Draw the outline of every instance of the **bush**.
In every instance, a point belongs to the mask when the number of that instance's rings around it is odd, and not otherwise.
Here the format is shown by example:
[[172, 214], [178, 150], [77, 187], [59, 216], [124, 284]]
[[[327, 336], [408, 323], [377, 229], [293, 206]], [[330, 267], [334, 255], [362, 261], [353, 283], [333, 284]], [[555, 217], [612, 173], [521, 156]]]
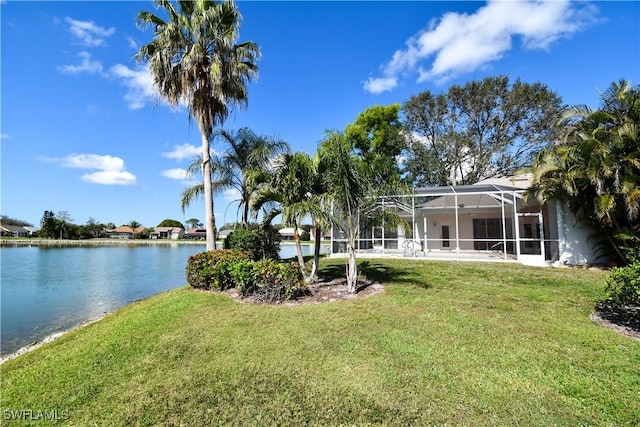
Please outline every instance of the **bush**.
[[304, 230], [303, 231], [300, 236], [300, 241], [310, 241], [310, 234], [308, 231]]
[[612, 269], [610, 274], [605, 281], [606, 285], [605, 289], [608, 294], [607, 302], [611, 304], [623, 306], [636, 306], [640, 307], [640, 262], [635, 262], [629, 266]]
[[262, 240], [263, 259], [279, 260], [280, 243], [281, 239], [280, 233], [271, 225], [267, 225], [262, 227], [258, 231]]
[[233, 264], [242, 261], [249, 261], [249, 256], [245, 253], [240, 251], [223, 249], [221, 250], [209, 251], [192, 255], [188, 260], [186, 270], [186, 277], [189, 285], [195, 288], [204, 289], [225, 290], [234, 286], [231, 271]]
[[596, 308], [600, 316], [614, 323], [625, 326], [640, 332], [640, 262], [635, 262], [629, 266], [612, 269], [610, 274], [605, 281], [606, 285], [605, 291], [609, 294], [606, 299], [597, 303]]
[[224, 247], [228, 249], [247, 252], [252, 260], [256, 261], [262, 259], [263, 255], [262, 246], [262, 237], [256, 232], [244, 229], [238, 229], [227, 236], [224, 243]]
[[230, 269], [233, 282], [238, 290], [242, 293], [243, 297], [253, 296], [256, 300], [270, 303], [288, 300], [300, 296], [306, 292], [306, 287], [301, 274], [297, 265], [281, 263], [273, 260], [263, 260], [258, 262], [242, 261], [236, 262]]

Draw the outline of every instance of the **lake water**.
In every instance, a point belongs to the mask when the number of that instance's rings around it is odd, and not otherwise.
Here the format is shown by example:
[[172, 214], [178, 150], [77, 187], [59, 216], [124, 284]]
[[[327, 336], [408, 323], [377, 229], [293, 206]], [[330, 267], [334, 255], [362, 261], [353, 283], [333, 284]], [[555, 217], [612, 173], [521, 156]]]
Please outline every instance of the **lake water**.
[[[29, 246], [5, 247], [0, 248], [0, 354], [7, 355], [33, 342], [40, 341], [49, 335], [66, 330], [130, 303], [186, 284], [185, 269], [188, 256], [204, 250], [204, 245], [169, 243], [156, 245], [72, 246], [63, 247]], [[281, 258], [287, 258], [295, 255], [295, 245], [281, 245]], [[306, 245], [302, 248], [305, 254], [311, 254], [314, 247]]]

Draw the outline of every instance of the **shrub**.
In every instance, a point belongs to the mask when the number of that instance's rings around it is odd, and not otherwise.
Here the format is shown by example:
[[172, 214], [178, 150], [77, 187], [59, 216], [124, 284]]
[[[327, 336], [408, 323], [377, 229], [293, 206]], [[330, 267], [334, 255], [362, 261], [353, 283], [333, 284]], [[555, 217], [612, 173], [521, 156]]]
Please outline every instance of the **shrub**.
[[614, 323], [629, 327], [635, 330], [640, 330], [640, 262], [635, 262], [628, 266], [612, 269], [610, 274], [605, 281], [606, 285], [605, 291], [609, 294], [606, 299], [597, 303], [596, 308], [600, 315], [604, 318]]
[[242, 251], [247, 252], [252, 260], [257, 260], [262, 259], [263, 255], [262, 246], [262, 239], [260, 235], [254, 231], [243, 229], [239, 229], [229, 234], [225, 240], [224, 247], [233, 250]]
[[300, 236], [300, 240], [303, 241], [310, 241], [310, 233], [308, 231], [304, 230], [303, 231]]
[[612, 269], [610, 274], [605, 281], [606, 285], [605, 289], [608, 294], [607, 302], [611, 304], [625, 306], [636, 306], [640, 307], [640, 262], [635, 262], [629, 266]]
[[280, 260], [279, 254], [281, 237], [276, 228], [270, 225], [266, 225], [261, 227], [258, 231], [261, 237], [262, 243], [263, 259]]
[[290, 264], [280, 263], [274, 260], [263, 260], [256, 262], [240, 261], [235, 263], [231, 269], [232, 278], [237, 288], [241, 292], [244, 297], [253, 296], [256, 300], [270, 303], [288, 300], [300, 296], [306, 292], [306, 286], [296, 264]]
[[186, 270], [186, 277], [189, 284], [194, 288], [207, 289], [224, 290], [234, 286], [230, 271], [234, 263], [241, 261], [249, 261], [248, 255], [241, 251], [222, 249], [223, 250], [208, 251], [192, 255], [188, 260]]

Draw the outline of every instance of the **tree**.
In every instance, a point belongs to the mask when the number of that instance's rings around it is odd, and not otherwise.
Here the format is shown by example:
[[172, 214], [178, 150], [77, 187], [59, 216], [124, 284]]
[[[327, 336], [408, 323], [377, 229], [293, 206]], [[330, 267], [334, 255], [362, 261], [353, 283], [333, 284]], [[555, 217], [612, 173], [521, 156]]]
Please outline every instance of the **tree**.
[[90, 238], [96, 238], [102, 236], [106, 227], [106, 226], [98, 222], [93, 218], [91, 216], [83, 227], [83, 235]]
[[529, 84], [518, 79], [511, 85], [507, 76], [498, 76], [470, 82], [463, 86], [452, 85], [446, 93], [436, 94], [427, 91], [412, 97], [403, 105], [405, 132], [410, 139], [405, 164], [408, 182], [416, 186], [470, 184], [492, 177], [513, 175], [517, 171], [530, 166], [536, 154], [549, 145], [555, 137], [555, 123], [562, 109], [560, 97], [540, 83]]
[[6, 215], [0, 215], [0, 222], [4, 225], [12, 225], [24, 227], [29, 227], [33, 226], [31, 223], [14, 218], [10, 217]]
[[56, 234], [56, 227], [55, 214], [53, 211], [45, 210], [42, 217], [40, 225], [41, 229], [41, 233], [42, 233], [48, 238], [54, 238]]
[[154, 28], [154, 39], [140, 49], [136, 56], [137, 60], [148, 64], [156, 88], [163, 99], [175, 106], [183, 102], [187, 107], [190, 120], [196, 119], [201, 133], [203, 188], [205, 199], [205, 224], [207, 231], [207, 250], [214, 250], [216, 235], [211, 176], [210, 141], [215, 126], [222, 125], [227, 117], [231, 106], [245, 107], [248, 102], [247, 84], [259, 73], [256, 62], [260, 55], [259, 47], [253, 42], [237, 43], [241, 16], [233, 0], [220, 2], [202, 1], [179, 1], [177, 10], [168, 0], [156, 0], [155, 4], [169, 16], [167, 22], [149, 11], [141, 11], [136, 18], [139, 25]]
[[[252, 195], [268, 170], [271, 160], [281, 153], [290, 151], [288, 144], [280, 139], [257, 135], [250, 128], [244, 127], [235, 132], [220, 130], [214, 134], [226, 142], [226, 148], [222, 154], [212, 162], [212, 190], [214, 194], [230, 189], [234, 190], [240, 195], [237, 201], [242, 212], [241, 220], [243, 228], [247, 229], [249, 225], [250, 200]], [[182, 195], [182, 210], [205, 190], [201, 183], [185, 190]], [[194, 162], [188, 171], [194, 173], [197, 162]]]
[[581, 105], [567, 109], [558, 124], [562, 137], [558, 142], [540, 154], [533, 165], [534, 179], [530, 194], [544, 202], [553, 199], [565, 201], [573, 211], [593, 228], [603, 241], [616, 252], [621, 261], [626, 263], [640, 258], [640, 141], [638, 137], [640, 126], [640, 87], [633, 88], [625, 79], [611, 85], [601, 96], [601, 107], [597, 110]]
[[135, 240], [137, 232], [136, 231], [141, 225], [138, 221], [134, 220], [132, 220], [126, 225], [131, 228], [132, 232], [132, 236], [134, 240]]
[[63, 237], [63, 232], [64, 232], [68, 222], [74, 221], [73, 220], [68, 211], [59, 211], [56, 215], [57, 223], [59, 230], [59, 238], [62, 239]]
[[405, 148], [407, 142], [401, 132], [402, 127], [399, 118], [400, 104], [395, 104], [387, 106], [379, 106], [369, 107], [357, 116], [356, 120], [345, 128], [345, 134], [356, 154], [362, 156], [365, 161], [371, 165], [376, 174], [375, 181], [379, 183], [394, 181], [399, 181], [400, 173], [397, 160]]
[[328, 171], [325, 175], [325, 183], [333, 209], [333, 223], [343, 231], [347, 237], [348, 262], [346, 271], [348, 292], [353, 293], [357, 292], [357, 268], [356, 251], [360, 230], [368, 228], [367, 221], [375, 221], [378, 217], [383, 217], [391, 224], [407, 226], [406, 222], [391, 210], [378, 203], [378, 198], [383, 190], [387, 195], [391, 187], [372, 185], [372, 179], [377, 173], [371, 164], [367, 163], [362, 157], [353, 152], [351, 144], [344, 133], [330, 130], [321, 144], [321, 155]]
[[253, 209], [258, 210], [269, 203], [275, 204], [264, 218], [264, 223], [269, 223], [274, 217], [281, 215], [283, 224], [293, 227], [298, 261], [303, 277], [307, 278], [304, 258], [302, 251], [298, 229], [303, 218], [308, 215], [313, 217], [321, 215], [320, 208], [317, 202], [317, 198], [314, 194], [312, 185], [316, 175], [314, 162], [308, 154], [303, 152], [298, 152], [291, 154], [287, 153], [279, 156], [274, 162], [274, 170], [269, 180], [261, 185], [252, 203]]
[[184, 229], [184, 227], [182, 223], [176, 220], [170, 219], [165, 219], [156, 227], [169, 227], [180, 228]]
[[196, 218], [192, 218], [188, 220], [187, 219], [186, 224], [189, 225], [191, 229], [196, 228], [202, 227], [202, 223], [197, 219]]

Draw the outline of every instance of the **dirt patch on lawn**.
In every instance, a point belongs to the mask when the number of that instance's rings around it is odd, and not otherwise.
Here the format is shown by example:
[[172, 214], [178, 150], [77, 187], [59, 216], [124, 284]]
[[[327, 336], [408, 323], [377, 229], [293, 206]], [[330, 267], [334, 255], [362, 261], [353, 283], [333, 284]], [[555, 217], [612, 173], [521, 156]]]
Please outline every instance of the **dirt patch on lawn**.
[[[276, 305], [295, 306], [305, 304], [315, 304], [339, 301], [350, 300], [356, 298], [361, 298], [382, 293], [385, 287], [380, 283], [364, 280], [358, 281], [358, 288], [356, 293], [350, 293], [347, 291], [346, 278], [325, 277], [316, 282], [307, 285], [308, 291], [305, 295], [299, 296], [298, 298], [278, 303]], [[240, 293], [235, 289], [230, 289], [224, 292], [232, 297], [237, 301], [243, 303], [266, 304], [251, 296], [243, 298]]]
[[591, 319], [600, 325], [640, 341], [640, 307], [617, 307], [604, 303], [598, 303], [596, 307], [596, 312], [591, 315]]

